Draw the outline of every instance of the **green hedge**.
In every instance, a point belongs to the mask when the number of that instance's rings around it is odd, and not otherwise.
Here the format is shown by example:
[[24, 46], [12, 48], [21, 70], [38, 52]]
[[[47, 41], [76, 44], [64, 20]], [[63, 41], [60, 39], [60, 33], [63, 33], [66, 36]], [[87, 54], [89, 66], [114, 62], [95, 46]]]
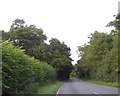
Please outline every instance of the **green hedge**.
[[43, 84], [47, 81], [55, 80], [56, 76], [56, 73], [52, 66], [51, 66], [44, 62], [41, 62], [37, 60], [32, 57], [25, 55], [24, 51], [19, 47], [17, 47], [13, 46], [12, 42], [7, 41], [3, 41], [5, 42], [2, 42], [2, 61], [2, 73], [3, 85], [2, 83], [3, 90], [3, 94], [15, 94], [19, 93], [24, 90], [30, 85], [36, 83]]

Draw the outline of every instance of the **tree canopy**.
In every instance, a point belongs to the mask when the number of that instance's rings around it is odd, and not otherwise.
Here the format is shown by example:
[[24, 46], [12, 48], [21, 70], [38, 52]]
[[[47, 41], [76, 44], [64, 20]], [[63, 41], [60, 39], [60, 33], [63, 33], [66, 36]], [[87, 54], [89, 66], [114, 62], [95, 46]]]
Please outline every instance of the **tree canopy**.
[[[61, 43], [58, 39], [54, 38], [52, 38], [49, 42], [50, 44], [45, 43], [46, 39], [47, 41], [47, 36], [46, 36], [41, 28], [38, 28], [34, 25], [27, 25], [23, 19], [18, 19], [14, 20], [10, 28], [10, 31], [6, 32], [2, 31], [3, 33], [3, 40], [8, 40], [13, 41], [15, 47], [16, 46], [21, 46], [22, 49], [25, 50], [25, 53], [30, 56], [32, 56], [37, 59], [41, 61], [46, 62], [52, 66], [56, 69], [58, 76], [57, 74], [58, 79], [62, 79], [62, 80], [70, 78], [69, 77], [69, 75], [72, 70], [72, 59], [69, 57], [71, 56], [70, 51], [71, 51], [69, 47], [64, 43], [63, 42]], [[63, 75], [58, 75], [60, 74], [65, 74]], [[66, 68], [67, 66], [67, 70]]]
[[114, 26], [115, 28], [115, 30], [111, 30], [111, 32], [109, 33], [95, 31], [93, 34], [91, 34], [89, 38], [91, 40], [88, 42], [89, 43], [82, 46], [79, 46], [78, 49], [79, 55], [81, 58], [82, 59], [78, 60], [77, 65], [75, 67], [78, 73], [79, 77], [84, 78], [86, 78], [98, 80], [110, 82], [118, 82], [118, 76], [120, 73], [120, 71], [118, 69], [118, 52], [120, 51], [118, 45], [118, 37], [120, 36], [119, 32], [120, 34], [119, 24], [120, 26], [120, 16], [119, 14], [114, 18], [116, 19], [112, 21], [106, 26]]

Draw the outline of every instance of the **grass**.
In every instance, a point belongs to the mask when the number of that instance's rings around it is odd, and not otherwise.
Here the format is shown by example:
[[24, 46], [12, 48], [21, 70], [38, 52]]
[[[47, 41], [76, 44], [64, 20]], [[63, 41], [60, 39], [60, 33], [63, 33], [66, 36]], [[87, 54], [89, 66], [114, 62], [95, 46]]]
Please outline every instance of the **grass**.
[[89, 80], [86, 79], [82, 79], [84, 80], [92, 83], [103, 85], [114, 87], [118, 87], [117, 88], [119, 87], [117, 82], [107, 82], [101, 81], [91, 80], [87, 79]]
[[63, 83], [62, 81], [58, 81], [53, 84], [50, 83], [50, 84], [43, 86], [38, 88], [37, 94], [56, 94], [59, 88]]

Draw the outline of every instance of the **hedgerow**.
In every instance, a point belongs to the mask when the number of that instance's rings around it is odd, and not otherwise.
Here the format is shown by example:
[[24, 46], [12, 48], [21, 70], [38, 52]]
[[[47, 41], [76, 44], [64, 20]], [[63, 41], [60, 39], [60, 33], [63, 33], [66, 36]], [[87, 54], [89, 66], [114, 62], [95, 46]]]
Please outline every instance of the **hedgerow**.
[[19, 93], [24, 90], [28, 88], [31, 84], [39, 83], [39, 85], [41, 85], [48, 81], [50, 81], [55, 80], [56, 76], [56, 73], [52, 66], [51, 66], [44, 62], [40, 62], [39, 60], [34, 59], [34, 58], [29, 56], [24, 53], [24, 50], [20, 50], [22, 49], [20, 47], [16, 47], [11, 43], [13, 42], [5, 41], [3, 42], [2, 43], [2, 82], [3, 94], [15, 94]]

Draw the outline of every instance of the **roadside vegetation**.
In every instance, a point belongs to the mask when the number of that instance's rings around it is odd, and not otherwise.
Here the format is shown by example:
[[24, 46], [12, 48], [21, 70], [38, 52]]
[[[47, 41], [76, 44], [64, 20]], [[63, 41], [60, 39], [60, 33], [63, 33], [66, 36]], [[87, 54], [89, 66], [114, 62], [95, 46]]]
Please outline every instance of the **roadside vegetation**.
[[63, 81], [58, 81], [54, 83], [46, 84], [46, 85], [42, 87], [38, 87], [37, 90], [36, 94], [54, 94], [55, 95], [60, 87], [63, 83]]
[[4, 94], [10, 93], [8, 94], [17, 93], [22, 93], [22, 91], [28, 90], [28, 93], [30, 93], [28, 89], [34, 85], [32, 84], [36, 84], [42, 85], [46, 83], [46, 82], [55, 81], [56, 77], [56, 73], [54, 68], [53, 70], [53, 67], [44, 62], [41, 62], [35, 59], [34, 58], [24, 54], [24, 52], [18, 47], [14, 47], [12, 43], [13, 42], [10, 42], [6, 41], [2, 43], [3, 51], [2, 49], [3, 53], [2, 55], [3, 59], [2, 74], [3, 84], [3, 88], [2, 90]]
[[120, 88], [118, 82], [108, 82], [96, 80], [94, 80], [86, 78], [80, 78], [80, 79], [85, 81], [88, 82], [92, 83], [97, 84], [108, 86], [119, 88]]
[[3, 30], [0, 31], [2, 34], [2, 42], [0, 43], [2, 46], [2, 91], [3, 95], [8, 94], [29, 94], [33, 93], [34, 89], [39, 87], [40, 88], [41, 88], [47, 84], [52, 84], [57, 81], [69, 79], [69, 75], [71, 72], [73, 67], [71, 61], [72, 63], [72, 59], [69, 57], [71, 56], [70, 49], [64, 42], [60, 42], [59, 40], [55, 38], [51, 38], [51, 39], [48, 44], [44, 42], [47, 40], [47, 36], [44, 34], [43, 30], [38, 28], [34, 25], [27, 25], [23, 19], [17, 19], [15, 20], [14, 20], [8, 32], [6, 32]]
[[119, 85], [118, 87], [118, 82], [105, 82], [101, 81], [89, 80], [85, 80], [92, 83], [104, 85], [113, 87], [117, 87], [118, 89]]
[[100, 84], [109, 85], [117, 87], [120, 82], [119, 78], [120, 74], [119, 65], [119, 61], [118, 57], [120, 56], [119, 51], [120, 53], [120, 46], [118, 46], [120, 41], [120, 39], [118, 39], [120, 36], [120, 14], [117, 14], [117, 16], [115, 16], [115, 20], [114, 20], [107, 24], [107, 27], [109, 27], [111, 26], [115, 28], [108, 33], [106, 32], [100, 32], [96, 31], [89, 36], [89, 40], [90, 39], [88, 43], [78, 47], [78, 51], [80, 58], [77, 62], [77, 64], [73, 67], [75, 67], [75, 71], [79, 78], [84, 78], [91, 82]]
[[0, 65], [0, 69], [2, 69], [2, 91], [3, 95], [10, 94], [30, 94], [34, 93], [43, 94], [43, 93], [50, 94], [55, 94], [55, 93], [63, 82], [57, 82], [66, 80], [70, 78], [87, 78], [88, 81], [95, 83], [119, 87], [117, 84], [120, 83], [119, 76], [120, 76], [120, 72], [118, 64], [118, 62], [120, 62], [118, 58], [120, 55], [119, 53], [120, 51], [119, 45], [120, 39], [118, 39], [120, 35], [120, 14], [116, 15], [114, 20], [107, 24], [108, 27], [113, 26], [114, 28], [110, 33], [100, 32], [96, 31], [89, 36], [89, 40], [90, 39], [88, 43], [78, 47], [78, 54], [80, 58], [77, 62], [77, 64], [73, 66], [72, 64], [71, 51], [70, 47], [69, 47], [64, 43], [66, 42], [61, 42], [56, 38], [51, 38], [48, 43], [46, 43], [47, 37], [44, 33], [44, 31], [40, 28], [38, 28], [34, 25], [27, 25], [23, 19], [15, 19], [10, 27], [10, 29], [7, 33], [3, 30], [0, 31], [1, 34], [2, 32], [2, 40], [0, 40], [0, 49], [2, 49], [1, 55], [2, 52], [2, 60], [1, 59], [0, 62], [3, 61]]

